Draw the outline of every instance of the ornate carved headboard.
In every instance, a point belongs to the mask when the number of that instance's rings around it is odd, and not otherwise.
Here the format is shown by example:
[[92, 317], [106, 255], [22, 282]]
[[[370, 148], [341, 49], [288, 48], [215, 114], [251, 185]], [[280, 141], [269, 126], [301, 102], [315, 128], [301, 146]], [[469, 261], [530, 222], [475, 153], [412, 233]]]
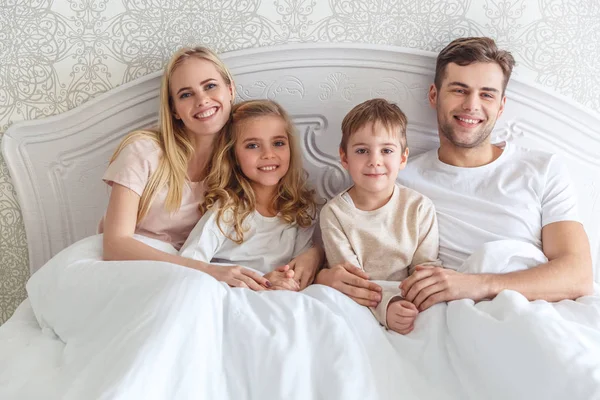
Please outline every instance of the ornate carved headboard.
[[[276, 100], [287, 109], [298, 127], [303, 148], [305, 165], [311, 180], [323, 197], [330, 197], [350, 182], [337, 159], [341, 120], [355, 104], [373, 97], [383, 97], [398, 103], [409, 118], [408, 141], [412, 155], [437, 146], [436, 116], [427, 103], [426, 94], [433, 77], [435, 54], [387, 46], [347, 44], [298, 44], [230, 52], [221, 55], [235, 76], [239, 99], [268, 98]], [[4, 155], [14, 182], [25, 222], [32, 273], [60, 250], [83, 237], [93, 234], [107, 204], [109, 190], [100, 180], [109, 158], [120, 140], [128, 131], [157, 123], [159, 72], [124, 85], [61, 115], [17, 124], [7, 131], [2, 141]], [[524, 146], [548, 150], [563, 155], [577, 185], [582, 216], [591, 242], [595, 266], [598, 265], [600, 246], [600, 160], [600, 117], [570, 101], [513, 78], [508, 88], [506, 109], [495, 130], [496, 139], [514, 141]]]

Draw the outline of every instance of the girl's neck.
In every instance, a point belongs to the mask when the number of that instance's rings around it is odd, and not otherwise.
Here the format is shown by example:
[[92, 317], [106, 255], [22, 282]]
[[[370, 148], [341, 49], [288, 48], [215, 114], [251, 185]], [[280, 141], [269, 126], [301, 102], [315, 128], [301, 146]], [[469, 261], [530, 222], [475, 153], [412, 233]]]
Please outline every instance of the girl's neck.
[[254, 194], [256, 202], [255, 206], [257, 211], [264, 217], [273, 217], [277, 215], [277, 211], [273, 207], [273, 200], [276, 194], [277, 186], [271, 186], [267, 187], [253, 183], [252, 182], [252, 187], [254, 191]]
[[206, 168], [209, 163], [212, 156], [214, 136], [210, 135], [188, 135], [190, 141], [194, 149], [191, 160], [189, 161], [187, 171], [189, 180], [192, 182], [197, 182], [203, 180], [206, 176]]
[[395, 184], [391, 188], [377, 192], [368, 192], [354, 186], [347, 192], [349, 194], [356, 208], [363, 211], [371, 211], [379, 209], [388, 203], [394, 192]]

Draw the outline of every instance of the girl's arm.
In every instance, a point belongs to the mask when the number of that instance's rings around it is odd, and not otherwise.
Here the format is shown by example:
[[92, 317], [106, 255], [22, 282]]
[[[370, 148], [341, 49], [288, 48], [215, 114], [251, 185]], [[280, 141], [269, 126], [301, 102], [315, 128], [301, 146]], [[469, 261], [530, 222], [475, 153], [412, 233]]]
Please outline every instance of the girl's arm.
[[244, 285], [255, 290], [262, 290], [269, 285], [268, 281], [259, 274], [244, 268], [215, 266], [204, 262], [186, 258], [178, 255], [170, 254], [154, 248], [137, 240], [133, 237], [137, 220], [137, 213], [140, 197], [137, 193], [117, 183], [113, 183], [108, 206], [104, 222], [103, 251], [103, 259], [108, 260], [148, 260], [169, 262], [198, 270], [206, 273], [221, 281], [238, 286]]

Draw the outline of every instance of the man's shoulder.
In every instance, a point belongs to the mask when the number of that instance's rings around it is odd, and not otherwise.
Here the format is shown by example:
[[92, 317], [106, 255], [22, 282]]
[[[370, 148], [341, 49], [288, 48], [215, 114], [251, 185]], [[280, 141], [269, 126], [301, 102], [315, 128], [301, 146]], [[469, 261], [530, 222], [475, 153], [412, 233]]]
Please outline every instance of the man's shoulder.
[[429, 197], [418, 191], [411, 188], [405, 186], [399, 183], [395, 183], [399, 191], [399, 201], [406, 207], [413, 205], [420, 207], [432, 207], [434, 206], [432, 201]]
[[510, 144], [509, 152], [510, 151], [505, 164], [517, 170], [533, 170], [538, 172], [542, 172], [548, 169], [549, 166], [553, 163], [559, 162], [560, 157], [556, 154], [548, 151], [524, 147], [514, 144]]

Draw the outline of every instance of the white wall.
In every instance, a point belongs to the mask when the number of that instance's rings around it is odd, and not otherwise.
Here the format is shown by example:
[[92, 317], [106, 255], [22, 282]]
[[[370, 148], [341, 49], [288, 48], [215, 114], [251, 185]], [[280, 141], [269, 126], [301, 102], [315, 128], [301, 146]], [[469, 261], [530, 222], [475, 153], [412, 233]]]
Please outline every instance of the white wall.
[[[30, 0], [14, 5], [0, 5], [0, 136], [11, 123], [63, 112], [123, 83], [162, 68], [173, 51], [181, 45], [205, 44], [219, 51], [293, 42], [358, 42], [388, 44], [437, 51], [455, 37], [490, 35], [502, 46], [512, 51], [518, 62], [517, 74], [554, 90], [600, 113], [600, 3], [596, 0], [339, 0], [249, 0], [243, 1], [159, 0]], [[28, 277], [27, 254], [24, 229], [12, 184], [4, 163], [0, 158], [0, 323], [7, 319], [25, 296], [24, 285]]]

